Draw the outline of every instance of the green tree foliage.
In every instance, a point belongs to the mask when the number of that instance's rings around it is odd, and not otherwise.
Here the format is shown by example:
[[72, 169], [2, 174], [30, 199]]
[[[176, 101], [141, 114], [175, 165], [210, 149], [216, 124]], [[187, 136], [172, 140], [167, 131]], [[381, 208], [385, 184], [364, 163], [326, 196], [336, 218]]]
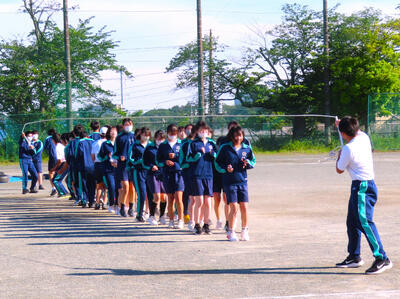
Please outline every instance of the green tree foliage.
[[[0, 41], [0, 110], [12, 114], [39, 112], [55, 115], [56, 111], [65, 108], [65, 93], [64, 34], [51, 19], [52, 13], [60, 8], [53, 1], [45, 4], [30, 0], [24, 0], [24, 11], [30, 16], [34, 27], [29, 37], [22, 41]], [[76, 26], [70, 26], [71, 62], [72, 74], [73, 102], [106, 106], [110, 104], [109, 97], [113, 95], [110, 91], [103, 89], [98, 82], [101, 82], [101, 72], [107, 70], [122, 71], [129, 77], [130, 73], [123, 67], [118, 65], [114, 54], [110, 52], [119, 45], [111, 37], [112, 32], [106, 31], [104, 27], [96, 32], [90, 23], [92, 18], [85, 20], [80, 20]]]

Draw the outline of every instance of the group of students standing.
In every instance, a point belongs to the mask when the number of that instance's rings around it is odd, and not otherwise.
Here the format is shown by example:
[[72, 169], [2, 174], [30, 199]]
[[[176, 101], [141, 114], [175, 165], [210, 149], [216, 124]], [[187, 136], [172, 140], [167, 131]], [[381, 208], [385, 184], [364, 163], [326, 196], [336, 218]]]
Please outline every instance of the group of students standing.
[[[52, 187], [50, 195], [67, 196], [83, 208], [105, 209], [123, 217], [135, 217], [137, 222], [148, 222], [152, 225], [166, 225], [170, 228], [181, 229], [187, 224], [190, 231], [197, 235], [204, 233], [211, 234], [211, 214], [213, 209], [217, 218], [216, 229], [226, 229], [229, 241], [239, 241], [235, 231], [236, 217], [240, 208], [242, 229], [241, 240], [249, 241], [247, 208], [249, 201], [247, 179], [247, 170], [255, 167], [255, 158], [250, 143], [245, 137], [245, 132], [237, 122], [233, 121], [228, 124], [228, 135], [219, 137], [217, 141], [212, 140], [213, 132], [206, 122], [200, 120], [196, 125], [188, 124], [183, 128], [171, 123], [165, 131], [159, 130], [152, 135], [151, 130], [145, 127], [136, 129], [133, 133], [133, 121], [126, 117], [119, 126], [100, 126], [98, 121], [91, 122], [92, 135], [88, 135], [82, 125], [76, 125], [71, 133], [59, 134], [51, 128], [44, 144], [39, 140], [37, 131], [23, 133], [20, 140], [20, 162], [23, 175], [23, 193], [37, 193], [36, 183], [39, 179], [39, 189], [44, 189], [42, 185], [41, 154], [44, 148], [49, 156], [49, 176]], [[221, 200], [225, 203], [225, 227], [223, 227], [220, 210]], [[31, 189], [27, 189], [28, 171], [32, 178]], [[65, 179], [67, 188], [62, 184]]]

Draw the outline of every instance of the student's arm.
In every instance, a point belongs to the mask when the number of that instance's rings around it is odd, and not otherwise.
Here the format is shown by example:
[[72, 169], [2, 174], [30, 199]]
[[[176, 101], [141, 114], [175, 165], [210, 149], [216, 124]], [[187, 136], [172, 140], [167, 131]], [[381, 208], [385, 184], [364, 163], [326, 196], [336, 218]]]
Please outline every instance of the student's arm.
[[165, 166], [165, 163], [166, 159], [162, 156], [164, 156], [163, 154], [164, 148], [163, 144], [160, 144], [159, 148], [158, 148], [155, 161], [157, 166], [160, 167], [160, 168]]
[[200, 159], [203, 154], [204, 153], [200, 152], [196, 145], [198, 143], [196, 142], [192, 142], [189, 147], [187, 155], [187, 161], [192, 163], [196, 162]]
[[216, 169], [219, 173], [224, 173], [228, 172], [226, 170], [227, 166], [225, 162], [225, 157], [226, 147], [223, 145], [222, 145], [219, 150], [214, 161], [214, 165]]
[[338, 174], [342, 174], [345, 170], [346, 168], [349, 164], [351, 160], [350, 151], [347, 146], [345, 146], [339, 151], [338, 158], [336, 164], [336, 171]]
[[255, 167], [256, 161], [255, 156], [253, 152], [250, 147], [250, 149], [249, 153], [248, 153], [246, 158], [245, 165], [246, 169], [251, 169]]
[[112, 158], [116, 160], [119, 160], [120, 154], [119, 144], [119, 140], [120, 136], [117, 136], [115, 140], [113, 154], [112, 153]]

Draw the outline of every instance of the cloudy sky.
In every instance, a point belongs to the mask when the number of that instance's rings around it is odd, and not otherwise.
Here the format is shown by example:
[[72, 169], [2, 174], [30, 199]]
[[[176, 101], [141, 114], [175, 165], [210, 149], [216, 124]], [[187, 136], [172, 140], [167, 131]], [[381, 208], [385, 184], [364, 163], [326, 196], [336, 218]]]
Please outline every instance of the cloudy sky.
[[[153, 108], [165, 108], [196, 100], [196, 90], [175, 91], [176, 78], [174, 74], [165, 74], [165, 68], [180, 46], [196, 39], [196, 0], [149, 0], [145, 1], [133, 0], [69, 0], [71, 6], [78, 5], [80, 9], [70, 12], [70, 23], [75, 26], [79, 19], [85, 19], [91, 16], [96, 16], [92, 23], [97, 28], [107, 25], [108, 30], [114, 30], [113, 38], [118, 41], [120, 46], [115, 52], [119, 63], [127, 67], [134, 75], [134, 79], [123, 79], [124, 94], [124, 107], [129, 110], [149, 110]], [[268, 1], [264, 0], [202, 0], [203, 12], [203, 32], [207, 34], [211, 28], [214, 35], [218, 36], [220, 42], [228, 46], [227, 57], [233, 61], [238, 61], [241, 56], [243, 49], [250, 45], [253, 38], [252, 30], [256, 28], [264, 29], [280, 23], [282, 15], [281, 10], [282, 5], [286, 3], [300, 3], [317, 10], [322, 10], [322, 0], [303, 0], [299, 1], [285, 0]], [[29, 17], [18, 11], [23, 1], [17, 0], [0, 0], [0, 39], [8, 40], [25, 38], [32, 27]], [[384, 13], [392, 15], [398, 12], [394, 10], [400, 1], [380, 0], [365, 0], [361, 1], [345, 0], [339, 1], [328, 0], [330, 7], [340, 3], [339, 12], [350, 13], [368, 7], [380, 8]], [[111, 72], [104, 72], [102, 86], [113, 91], [116, 95], [112, 100], [116, 103], [120, 103], [120, 79], [119, 74]], [[62, 14], [57, 14], [54, 19], [62, 26]]]

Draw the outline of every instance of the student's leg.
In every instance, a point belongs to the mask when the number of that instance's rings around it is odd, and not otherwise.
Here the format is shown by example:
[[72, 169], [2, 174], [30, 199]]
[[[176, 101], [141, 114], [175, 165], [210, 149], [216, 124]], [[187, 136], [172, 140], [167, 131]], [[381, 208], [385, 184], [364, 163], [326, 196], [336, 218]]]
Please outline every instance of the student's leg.
[[120, 210], [122, 217], [125, 213], [125, 204], [128, 198], [129, 186], [129, 181], [121, 181], [120, 184], [121, 184], [121, 188], [118, 190], [119, 194], [118, 200], [119, 206], [121, 210]]
[[346, 221], [348, 240], [348, 252], [350, 257], [360, 257], [361, 233], [359, 226], [361, 229], [361, 224], [359, 223], [358, 214], [358, 204], [357, 192], [352, 191], [349, 201], [347, 217]]
[[174, 221], [174, 210], [175, 194], [173, 193], [169, 193], [167, 194], [168, 198], [168, 216], [170, 220], [170, 221]]
[[240, 202], [240, 206], [241, 218], [242, 229], [248, 227], [248, 203], [246, 202]]
[[32, 161], [30, 160], [28, 160], [28, 170], [31, 176], [31, 185], [30, 190], [33, 191], [34, 191], [38, 180], [38, 175], [36, 170], [34, 166]]
[[93, 171], [92, 172], [88, 172], [86, 173], [87, 185], [87, 194], [89, 205], [92, 206], [95, 202], [96, 187], [96, 183]]
[[203, 196], [193, 196], [194, 200], [194, 221], [196, 225], [200, 223], [201, 217], [201, 211], [203, 204]]
[[228, 220], [229, 226], [229, 230], [232, 231], [234, 230], [236, 218], [238, 210], [238, 204], [235, 202], [233, 202], [229, 204], [229, 216]]
[[100, 198], [102, 194], [104, 185], [103, 183], [99, 183], [97, 184], [96, 185], [96, 208], [99, 207], [100, 203]]
[[205, 194], [203, 203], [204, 211], [204, 222], [205, 224], [209, 224], [210, 213], [211, 209], [211, 205], [212, 197], [208, 196], [207, 197]]
[[176, 191], [174, 196], [175, 198], [177, 209], [178, 219], [181, 221], [183, 221], [184, 217], [183, 197], [183, 191]]
[[27, 164], [24, 159], [20, 159], [20, 166], [22, 173], [22, 187], [23, 191], [26, 190], [27, 190], [28, 176], [28, 168]]
[[217, 192], [215, 192], [213, 193], [214, 201], [214, 211], [218, 222], [219, 221], [221, 220], [220, 210], [219, 210], [221, 199], [221, 194]]

